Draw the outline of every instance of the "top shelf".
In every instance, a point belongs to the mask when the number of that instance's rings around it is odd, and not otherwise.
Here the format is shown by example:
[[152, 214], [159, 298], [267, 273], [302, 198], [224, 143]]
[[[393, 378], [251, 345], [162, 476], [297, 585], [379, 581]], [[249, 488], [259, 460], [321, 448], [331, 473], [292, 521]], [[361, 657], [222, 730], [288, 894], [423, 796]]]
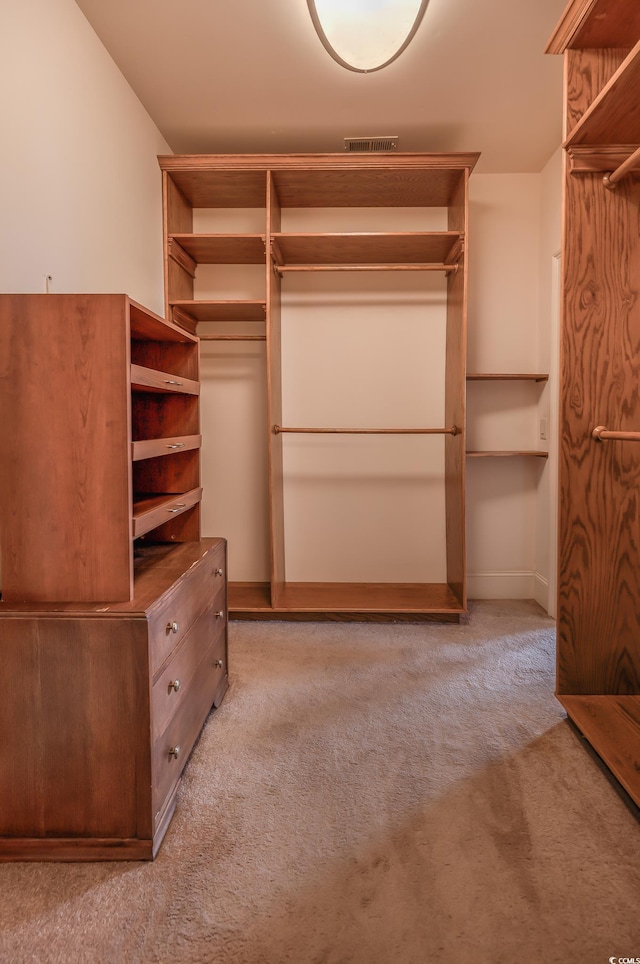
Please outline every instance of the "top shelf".
[[637, 97], [637, 91], [640, 86], [640, 40], [630, 52], [618, 69], [597, 96], [570, 133], [565, 142], [566, 148], [583, 145], [603, 146], [610, 145], [640, 145], [640, 102]]
[[172, 155], [159, 157], [159, 163], [193, 208], [266, 208], [270, 180], [281, 207], [446, 207], [450, 205], [466, 173], [472, 170], [480, 156], [476, 153], [434, 154], [411, 154], [394, 154], [391, 158], [377, 154], [366, 155], [330, 154], [304, 155]]
[[567, 49], [589, 49], [608, 48], [629, 49], [636, 38], [640, 37], [640, 5], [637, 0], [616, 0], [615, 5], [609, 0], [570, 0], [546, 48], [547, 53], [562, 53]]

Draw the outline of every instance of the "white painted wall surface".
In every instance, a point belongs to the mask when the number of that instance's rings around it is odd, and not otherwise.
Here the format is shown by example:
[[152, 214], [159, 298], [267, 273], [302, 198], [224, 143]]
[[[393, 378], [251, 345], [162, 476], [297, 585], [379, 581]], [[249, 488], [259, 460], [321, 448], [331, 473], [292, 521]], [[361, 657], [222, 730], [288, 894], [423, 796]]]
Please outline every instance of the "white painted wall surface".
[[170, 149], [73, 0], [24, 0], [3, 4], [0, 37], [0, 129], [2, 136], [0, 191], [0, 236], [3, 244], [0, 262], [0, 292], [44, 292], [46, 275], [51, 275], [51, 292], [122, 292], [163, 315], [161, 174], [155, 156]]

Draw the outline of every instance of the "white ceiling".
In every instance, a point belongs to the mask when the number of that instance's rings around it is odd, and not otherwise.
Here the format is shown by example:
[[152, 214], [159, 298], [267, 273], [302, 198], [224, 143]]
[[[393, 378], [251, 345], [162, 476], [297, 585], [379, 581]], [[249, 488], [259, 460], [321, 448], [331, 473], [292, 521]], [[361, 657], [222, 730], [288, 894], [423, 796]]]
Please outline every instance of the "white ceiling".
[[562, 59], [542, 53], [564, 8], [566, 0], [431, 0], [413, 41], [397, 60], [377, 73], [361, 74], [342, 68], [329, 55], [314, 32], [306, 0], [124, 0], [76, 0], [175, 153], [341, 152], [345, 136], [399, 135], [399, 151], [481, 151], [478, 172], [538, 172], [561, 142]]

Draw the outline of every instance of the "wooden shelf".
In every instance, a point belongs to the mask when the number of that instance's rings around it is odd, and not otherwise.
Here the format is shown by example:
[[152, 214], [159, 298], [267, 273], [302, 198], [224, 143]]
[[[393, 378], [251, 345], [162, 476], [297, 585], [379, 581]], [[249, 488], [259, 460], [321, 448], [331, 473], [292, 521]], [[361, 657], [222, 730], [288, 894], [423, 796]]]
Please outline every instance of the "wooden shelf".
[[558, 694], [558, 699], [581, 732], [635, 802], [640, 807], [640, 695], [568, 695]]
[[166, 393], [172, 393], [198, 395], [200, 390], [199, 382], [181, 376], [146, 368], [139, 365], [131, 365], [131, 386], [132, 390]]
[[357, 618], [370, 619], [431, 618], [457, 620], [466, 611], [447, 584], [330, 583], [286, 583], [275, 606], [271, 605], [269, 583], [229, 583], [229, 613], [231, 618], [301, 618], [326, 619]]
[[136, 461], [165, 456], [200, 448], [202, 435], [191, 435], [168, 438], [141, 440], [132, 442], [132, 461]]
[[543, 373], [468, 373], [466, 376], [467, 381], [477, 380], [496, 381], [507, 381], [516, 380], [520, 381], [533, 380], [537, 382], [548, 381], [550, 375]]
[[171, 322], [151, 312], [129, 299], [130, 321], [130, 336], [134, 341], [157, 342], [197, 343], [197, 338]]
[[546, 49], [546, 53], [561, 53], [568, 49], [616, 48], [621, 49], [630, 48], [629, 38], [640, 35], [640, 7], [637, 0], [617, 0], [614, 11], [609, 0], [574, 0], [567, 6]]
[[185, 313], [194, 322], [218, 321], [230, 322], [243, 321], [264, 321], [266, 317], [266, 306], [264, 301], [234, 300], [183, 300], [170, 302], [170, 306], [176, 311]]
[[637, 92], [640, 86], [640, 41], [638, 41], [621, 65], [581, 117], [567, 138], [564, 146], [568, 148], [578, 145], [640, 145], [640, 102], [637, 97]]
[[271, 172], [271, 177], [281, 207], [447, 207], [453, 200], [465, 170], [472, 171], [479, 157], [478, 153], [424, 154], [399, 153], [389, 157], [382, 155], [308, 154], [268, 155], [166, 155], [159, 158], [160, 166], [190, 205], [196, 208], [221, 208], [266, 207], [267, 187], [267, 172]]
[[266, 241], [264, 235], [230, 234], [173, 234], [168, 237], [171, 244], [176, 243], [198, 264], [263, 264], [265, 260]]
[[548, 458], [548, 452], [535, 450], [493, 450], [489, 451], [467, 451], [465, 455], [469, 458], [485, 458], [508, 457], [527, 457]]
[[180, 515], [201, 501], [202, 487], [197, 487], [185, 493], [162, 494], [148, 495], [134, 494], [133, 509], [133, 535], [134, 539], [139, 537]]
[[289, 265], [314, 264], [405, 264], [449, 263], [448, 259], [459, 245], [462, 236], [457, 232], [361, 233], [310, 233], [300, 234], [280, 233], [272, 235], [274, 257], [278, 264]]

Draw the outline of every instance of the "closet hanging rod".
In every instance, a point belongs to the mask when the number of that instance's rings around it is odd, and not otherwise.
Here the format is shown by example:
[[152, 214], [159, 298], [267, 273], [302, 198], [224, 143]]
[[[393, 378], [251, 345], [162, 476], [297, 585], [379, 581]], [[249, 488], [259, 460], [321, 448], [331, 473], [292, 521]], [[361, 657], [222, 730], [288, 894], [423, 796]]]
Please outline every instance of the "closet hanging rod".
[[290, 433], [297, 434], [371, 434], [394, 435], [439, 435], [448, 434], [454, 436], [460, 434], [460, 427], [454, 426], [447, 428], [338, 428], [316, 427], [311, 428], [303, 427], [285, 427], [275, 424], [272, 429], [274, 434]]
[[632, 169], [640, 164], [640, 146], [617, 168], [613, 172], [603, 175], [603, 183], [605, 187], [610, 189], [614, 188], [619, 181]]
[[640, 432], [633, 432], [611, 431], [604, 426], [597, 426], [592, 433], [592, 437], [599, 441], [613, 440], [630, 441], [640, 441]]
[[300, 272], [327, 271], [410, 271], [431, 271], [458, 272], [458, 263], [451, 264], [413, 263], [356, 264], [281, 265], [274, 262], [274, 271], [279, 273], [296, 271]]
[[266, 335], [254, 334], [200, 334], [199, 337], [200, 341], [266, 341]]

